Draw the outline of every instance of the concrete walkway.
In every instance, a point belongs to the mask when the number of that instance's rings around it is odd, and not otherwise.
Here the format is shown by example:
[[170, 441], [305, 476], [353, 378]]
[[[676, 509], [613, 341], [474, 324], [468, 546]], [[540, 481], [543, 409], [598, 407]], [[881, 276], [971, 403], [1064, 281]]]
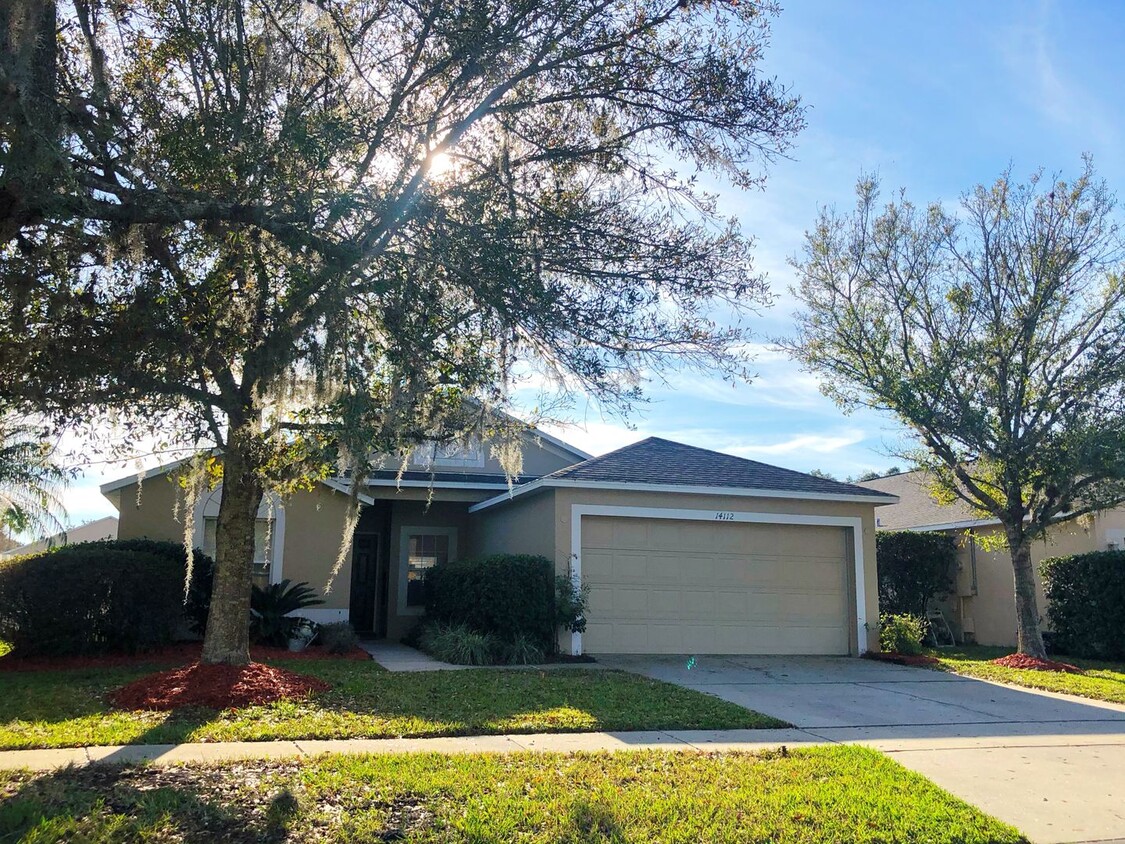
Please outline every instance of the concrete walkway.
[[375, 641], [362, 641], [359, 646], [369, 653], [374, 661], [390, 672], [419, 672], [449, 670], [462, 670], [470, 667], [440, 661], [414, 648], [395, 642], [377, 640]]
[[848, 658], [735, 657], [651, 657], [619, 656], [600, 658], [602, 664], [695, 689], [792, 723], [812, 740], [863, 744], [883, 751], [958, 796], [1022, 830], [1032, 841], [1048, 844], [1125, 839], [1125, 706], [992, 683], [940, 672]]
[[0, 770], [52, 770], [69, 765], [140, 763], [168, 764], [301, 758], [329, 754], [463, 753], [572, 752], [586, 751], [591, 752], [634, 750], [728, 751], [760, 752], [786, 746], [813, 745], [830, 743], [797, 730], [773, 730], [596, 732], [401, 739], [372, 739], [194, 743], [178, 745], [134, 745], [11, 751], [0, 752]]

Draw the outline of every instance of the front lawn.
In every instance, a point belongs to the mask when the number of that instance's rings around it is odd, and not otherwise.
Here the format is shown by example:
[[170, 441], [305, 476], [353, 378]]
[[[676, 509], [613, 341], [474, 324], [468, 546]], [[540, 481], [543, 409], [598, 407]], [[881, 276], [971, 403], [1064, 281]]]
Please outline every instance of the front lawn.
[[162, 666], [0, 673], [0, 749], [240, 740], [374, 738], [614, 730], [728, 729], [788, 726], [784, 723], [705, 694], [621, 672], [583, 669], [543, 670], [482, 669], [452, 672], [388, 673], [371, 661], [297, 660], [271, 663], [326, 680], [334, 688], [311, 698], [223, 712], [201, 709], [138, 713], [113, 710], [106, 701], [107, 692]]
[[1017, 831], [991, 818], [873, 750], [838, 746], [764, 755], [631, 752], [612, 754], [521, 754], [501, 756], [335, 756], [303, 761], [163, 768], [89, 767], [39, 775], [0, 773], [0, 840], [68, 841], [179, 840], [240, 842], [291, 841], [534, 842], [774, 842], [778, 844], [828, 842], [1001, 844], [1026, 841]]
[[1125, 664], [1104, 662], [1059, 656], [1051, 657], [1087, 670], [1081, 675], [1059, 672], [1018, 669], [992, 664], [991, 660], [1010, 654], [1014, 649], [979, 646], [963, 646], [955, 650], [935, 650], [930, 652], [940, 660], [942, 668], [962, 675], [1037, 689], [1069, 694], [1116, 703], [1125, 704]]

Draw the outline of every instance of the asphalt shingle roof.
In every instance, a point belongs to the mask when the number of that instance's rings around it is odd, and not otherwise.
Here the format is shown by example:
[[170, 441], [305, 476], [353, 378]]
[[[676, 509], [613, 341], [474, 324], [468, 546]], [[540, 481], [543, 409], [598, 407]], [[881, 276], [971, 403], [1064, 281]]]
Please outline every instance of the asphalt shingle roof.
[[898, 503], [880, 506], [876, 511], [877, 527], [895, 530], [959, 523], [979, 520], [981, 516], [974, 514], [968, 505], [959, 499], [949, 504], [939, 504], [930, 494], [927, 474], [918, 470], [894, 475], [863, 482], [862, 486], [881, 492], [896, 495], [901, 499]]
[[650, 484], [719, 487], [838, 495], [881, 496], [885, 493], [863, 487], [839, 482], [722, 453], [654, 437], [642, 441], [543, 476], [543, 481], [558, 480], [597, 482], [621, 484]]

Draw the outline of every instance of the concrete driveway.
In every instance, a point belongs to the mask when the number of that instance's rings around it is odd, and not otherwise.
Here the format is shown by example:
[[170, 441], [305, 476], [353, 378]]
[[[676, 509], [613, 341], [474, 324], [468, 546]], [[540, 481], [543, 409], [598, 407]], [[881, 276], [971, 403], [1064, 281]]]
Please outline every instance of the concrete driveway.
[[1125, 707], [1050, 693], [1030, 691], [939, 672], [849, 658], [684, 656], [599, 656], [600, 664], [696, 689], [794, 724], [813, 741], [860, 743], [880, 749], [960, 797], [1022, 830], [1033, 842], [1125, 842]]

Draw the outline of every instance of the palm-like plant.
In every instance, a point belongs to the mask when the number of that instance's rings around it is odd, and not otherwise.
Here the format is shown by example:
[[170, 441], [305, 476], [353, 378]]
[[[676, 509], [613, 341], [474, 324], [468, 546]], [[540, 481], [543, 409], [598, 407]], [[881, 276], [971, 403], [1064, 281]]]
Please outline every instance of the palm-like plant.
[[0, 525], [8, 535], [28, 532], [38, 534], [52, 533], [62, 530], [65, 511], [60, 495], [66, 480], [66, 472], [54, 463], [52, 445], [43, 441], [40, 430], [23, 419], [10, 415], [0, 417]]

